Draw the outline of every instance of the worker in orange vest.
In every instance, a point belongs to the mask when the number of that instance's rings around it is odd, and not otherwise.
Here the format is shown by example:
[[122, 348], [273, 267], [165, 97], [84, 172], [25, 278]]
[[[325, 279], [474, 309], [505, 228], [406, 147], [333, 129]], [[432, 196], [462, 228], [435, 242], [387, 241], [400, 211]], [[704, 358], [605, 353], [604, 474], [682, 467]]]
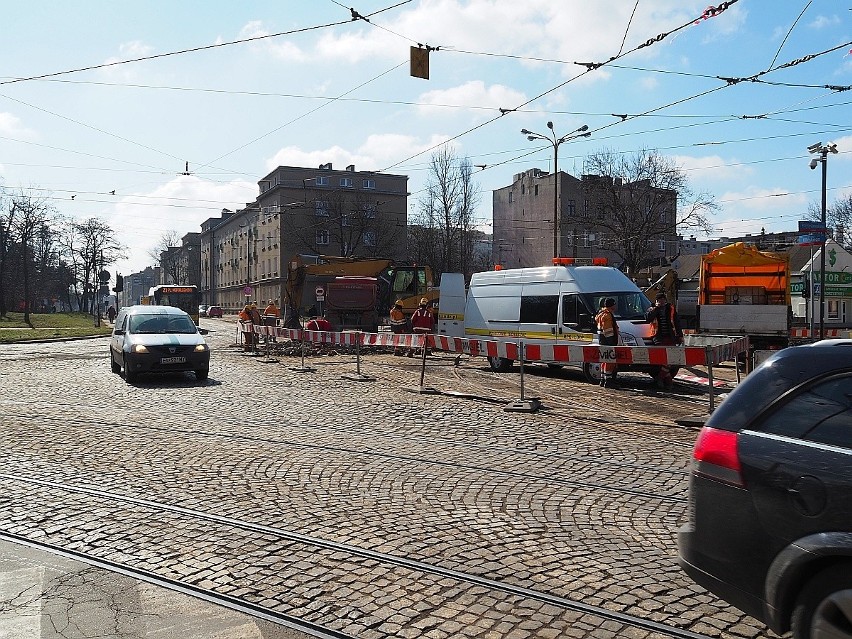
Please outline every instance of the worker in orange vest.
[[[615, 299], [610, 297], [601, 301], [601, 308], [595, 318], [596, 325], [598, 329], [598, 341], [600, 345], [609, 346], [617, 346], [619, 342], [619, 327], [614, 315], [615, 303]], [[614, 362], [601, 362], [601, 378], [600, 385], [605, 388], [611, 388], [615, 387], [615, 377], [617, 366]]]

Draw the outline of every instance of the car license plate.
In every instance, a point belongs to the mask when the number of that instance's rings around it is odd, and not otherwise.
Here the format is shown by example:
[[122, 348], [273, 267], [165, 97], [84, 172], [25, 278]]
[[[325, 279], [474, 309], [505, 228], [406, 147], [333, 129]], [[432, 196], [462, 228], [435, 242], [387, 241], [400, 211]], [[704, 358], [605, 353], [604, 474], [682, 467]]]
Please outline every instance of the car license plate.
[[180, 356], [182, 357], [166, 357], [161, 359], [161, 364], [172, 364], [185, 363], [187, 358]]

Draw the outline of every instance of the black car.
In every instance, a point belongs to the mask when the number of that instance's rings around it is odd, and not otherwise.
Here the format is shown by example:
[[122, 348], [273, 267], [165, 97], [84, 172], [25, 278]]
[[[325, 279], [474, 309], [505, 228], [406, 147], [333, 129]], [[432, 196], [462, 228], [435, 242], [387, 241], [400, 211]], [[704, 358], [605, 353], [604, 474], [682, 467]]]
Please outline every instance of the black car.
[[759, 366], [723, 402], [704, 425], [695, 444], [690, 486], [689, 522], [679, 530], [680, 566], [698, 583], [746, 613], [763, 621], [778, 634], [791, 629], [797, 639], [812, 637], [852, 638], [852, 340], [825, 340], [814, 344], [784, 349]]

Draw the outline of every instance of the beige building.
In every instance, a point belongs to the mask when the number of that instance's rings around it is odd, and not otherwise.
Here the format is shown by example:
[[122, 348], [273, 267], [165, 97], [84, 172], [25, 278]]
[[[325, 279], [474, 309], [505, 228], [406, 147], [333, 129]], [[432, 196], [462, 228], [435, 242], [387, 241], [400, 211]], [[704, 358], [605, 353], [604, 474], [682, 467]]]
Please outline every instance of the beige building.
[[259, 181], [259, 194], [256, 201], [237, 211], [223, 210], [221, 217], [208, 219], [201, 225], [200, 268], [200, 285], [203, 303], [220, 305], [229, 310], [237, 310], [249, 299], [264, 305], [271, 298], [281, 305], [288, 261], [294, 254], [376, 257], [402, 261], [406, 255], [407, 197], [407, 176], [360, 171], [351, 166], [335, 171], [330, 163], [315, 169], [281, 166]]
[[[493, 191], [493, 239], [492, 258], [496, 264], [511, 268], [549, 265], [555, 253], [562, 257], [585, 258], [606, 257], [612, 266], [619, 266], [623, 259], [610, 248], [617, 239], [619, 224], [608, 224], [604, 216], [612, 207], [605, 204], [607, 197], [617, 200], [621, 216], [634, 210], [636, 219], [648, 216], [659, 230], [640, 250], [646, 263], [655, 263], [677, 252], [676, 217], [677, 193], [650, 187], [643, 183], [623, 183], [621, 179], [594, 175], [584, 175], [580, 179], [560, 171], [557, 177], [536, 168], [515, 175], [511, 185]], [[559, 180], [557, 202], [554, 197], [555, 179]]]

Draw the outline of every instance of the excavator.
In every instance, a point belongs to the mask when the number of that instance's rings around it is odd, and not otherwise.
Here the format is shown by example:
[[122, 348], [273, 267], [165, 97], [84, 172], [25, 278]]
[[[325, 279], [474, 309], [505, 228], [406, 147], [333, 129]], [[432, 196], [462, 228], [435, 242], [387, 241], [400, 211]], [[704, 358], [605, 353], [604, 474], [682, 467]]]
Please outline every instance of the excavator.
[[[348, 299], [340, 300], [336, 306], [348, 309], [344, 315], [377, 318], [374, 320], [353, 322], [352, 326], [368, 328], [379, 318], [387, 316], [393, 303], [400, 299], [403, 306], [403, 313], [410, 317], [424, 296], [432, 306], [437, 304], [438, 294], [430, 267], [418, 265], [396, 265], [391, 259], [298, 254], [292, 257], [287, 263], [286, 272], [284, 321], [287, 326], [297, 327], [300, 315], [308, 314], [307, 310], [316, 307], [316, 290], [321, 288], [329, 294], [348, 295]], [[335, 300], [328, 298], [328, 308], [335, 306]], [[376, 291], [368, 295], [365, 291]]]
[[678, 286], [679, 282], [677, 272], [673, 269], [668, 269], [661, 277], [644, 289], [645, 294], [652, 302], [660, 292], [665, 293], [669, 302], [677, 306], [678, 290]]

